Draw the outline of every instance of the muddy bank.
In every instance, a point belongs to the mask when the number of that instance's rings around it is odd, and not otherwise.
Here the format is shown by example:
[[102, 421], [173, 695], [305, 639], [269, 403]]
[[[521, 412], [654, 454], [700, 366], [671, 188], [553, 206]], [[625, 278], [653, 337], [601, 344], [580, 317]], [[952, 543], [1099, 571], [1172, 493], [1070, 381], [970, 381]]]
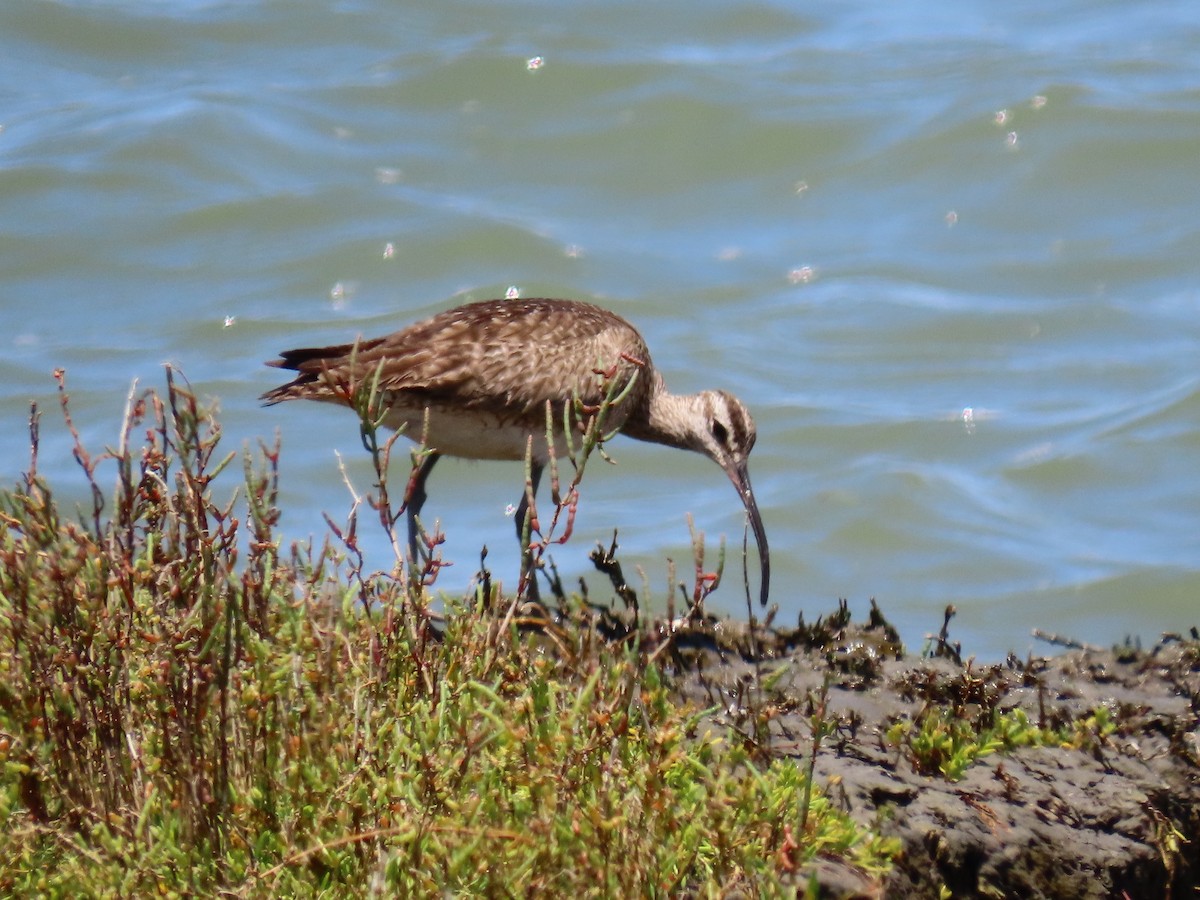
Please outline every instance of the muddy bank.
[[[666, 649], [682, 695], [713, 711], [715, 724], [732, 726], [758, 757], [789, 756], [814, 765], [817, 782], [854, 817], [900, 839], [903, 849], [894, 872], [881, 884], [841, 864], [827, 863], [795, 873], [798, 890], [815, 874], [824, 896], [953, 897], [1094, 898], [1192, 897], [1200, 884], [1200, 644], [1195, 635], [1167, 636], [1153, 649], [1080, 650], [983, 666], [966, 659], [941, 635], [927, 656], [908, 655], [878, 609], [856, 624], [844, 607], [811, 625], [751, 633], [735, 623], [709, 620], [693, 625]], [[987, 729], [995, 722], [1005, 722], [1014, 741], [1038, 737], [1032, 745], [1008, 747]], [[989, 739], [972, 747], [970, 736]]]

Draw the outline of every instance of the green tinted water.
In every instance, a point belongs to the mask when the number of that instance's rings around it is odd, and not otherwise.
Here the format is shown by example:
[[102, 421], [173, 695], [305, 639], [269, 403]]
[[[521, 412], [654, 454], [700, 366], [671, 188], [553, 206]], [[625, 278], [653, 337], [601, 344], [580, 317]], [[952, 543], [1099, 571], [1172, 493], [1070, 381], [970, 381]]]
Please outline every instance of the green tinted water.
[[[950, 601], [959, 607], [955, 634], [983, 657], [1029, 648], [1032, 626], [1102, 643], [1196, 624], [1200, 581], [1200, 338], [1199, 19], [1188, 4], [1006, 6], [1001, 16], [980, 6], [817, 4], [798, 14], [788, 4], [417, 4], [16, 3], [0, 8], [0, 340], [4, 341], [0, 467], [12, 481], [26, 460], [24, 420], [31, 397], [52, 404], [52, 369], [67, 368], [80, 424], [93, 444], [111, 441], [131, 378], [161, 384], [160, 364], [177, 362], [200, 392], [219, 397], [232, 443], [283, 430], [285, 531], [302, 538], [350, 506], [332, 450], [340, 449], [362, 488], [369, 484], [353, 421], [338, 410], [294, 406], [262, 411], [255, 398], [279, 377], [260, 363], [285, 347], [383, 332], [460, 301], [519, 292], [596, 299], [638, 323], [674, 389], [726, 386], [749, 403], [760, 424], [752, 471], [774, 550], [774, 596], [784, 618], [825, 612], [843, 595], [860, 611], [875, 596], [917, 646]], [[740, 506], [721, 473], [703, 459], [622, 441], [611, 448], [621, 465], [590, 470], [575, 541], [555, 555], [568, 584], [588, 573], [586, 551], [619, 527], [627, 566], [641, 565], [661, 603], [669, 556], [688, 569], [687, 511], [705, 531], [741, 540]], [[517, 571], [505, 509], [521, 489], [513, 466], [443, 463], [429, 501], [448, 533], [446, 588], [465, 588], [485, 542], [499, 577], [512, 582]], [[70, 472], [65, 442], [48, 434], [46, 470]], [[742, 610], [737, 564], [716, 601]], [[387, 566], [382, 539], [369, 548]]]

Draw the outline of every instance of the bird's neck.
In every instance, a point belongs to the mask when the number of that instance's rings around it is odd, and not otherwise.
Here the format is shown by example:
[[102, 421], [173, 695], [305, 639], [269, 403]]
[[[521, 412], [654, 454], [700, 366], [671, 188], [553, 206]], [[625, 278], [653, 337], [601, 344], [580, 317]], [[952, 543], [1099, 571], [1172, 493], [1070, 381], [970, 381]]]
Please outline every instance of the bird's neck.
[[672, 394], [666, 387], [659, 372], [653, 372], [646, 402], [633, 409], [621, 429], [624, 434], [639, 440], [657, 443], [681, 449], [693, 449], [694, 412], [696, 398], [690, 395]]

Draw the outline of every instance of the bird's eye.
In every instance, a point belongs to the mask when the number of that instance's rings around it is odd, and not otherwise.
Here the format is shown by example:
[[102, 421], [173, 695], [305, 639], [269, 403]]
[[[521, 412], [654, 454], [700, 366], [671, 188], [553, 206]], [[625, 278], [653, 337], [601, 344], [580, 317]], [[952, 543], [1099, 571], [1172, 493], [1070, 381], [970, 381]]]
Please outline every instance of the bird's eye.
[[713, 421], [711, 428], [711, 432], [716, 441], [724, 447], [727, 443], [728, 433], [726, 428], [720, 421]]

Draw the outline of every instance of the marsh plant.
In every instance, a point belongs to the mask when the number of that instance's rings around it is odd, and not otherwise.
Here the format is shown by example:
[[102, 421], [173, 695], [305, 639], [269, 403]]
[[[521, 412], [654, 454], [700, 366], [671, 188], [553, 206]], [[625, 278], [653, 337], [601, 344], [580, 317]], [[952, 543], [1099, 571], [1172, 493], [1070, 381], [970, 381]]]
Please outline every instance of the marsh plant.
[[[178, 375], [168, 370], [165, 391], [133, 390], [113, 446], [93, 454], [74, 429], [64, 375], [59, 374], [60, 411], [90, 498], [84, 509], [65, 509], [40, 469], [42, 410], [31, 408], [29, 469], [0, 502], [0, 895], [442, 895], [594, 896], [776, 894], [817, 855], [848, 858], [871, 873], [884, 870], [895, 848], [833, 808], [793, 760], [752, 761], [737, 741], [707, 730], [702, 711], [681, 702], [636, 635], [618, 644], [529, 628], [475, 601], [444, 598], [444, 617], [429, 611], [430, 552], [413, 573], [367, 570], [358, 546], [358, 507], [322, 541], [283, 546], [277, 532], [280, 443], [262, 444], [240, 455], [221, 452], [219, 425]], [[399, 516], [386, 494], [387, 442], [375, 443], [380, 479], [370, 500], [392, 539]], [[577, 483], [554, 499], [568, 518]]]

